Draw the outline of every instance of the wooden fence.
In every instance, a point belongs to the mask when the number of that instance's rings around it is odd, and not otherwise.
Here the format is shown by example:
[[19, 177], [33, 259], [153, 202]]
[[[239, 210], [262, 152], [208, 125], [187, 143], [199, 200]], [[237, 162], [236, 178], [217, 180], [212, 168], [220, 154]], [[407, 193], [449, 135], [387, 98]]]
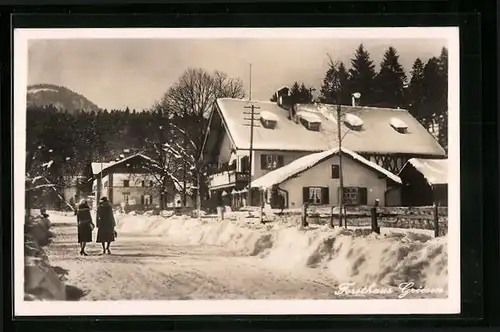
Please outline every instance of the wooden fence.
[[[371, 206], [347, 207], [343, 216], [344, 223], [340, 223], [340, 212], [338, 207], [324, 206], [304, 206], [301, 212], [302, 224], [317, 223], [323, 224], [329, 223], [335, 227], [343, 226], [358, 227], [371, 227], [372, 231], [380, 234], [380, 227], [411, 229], [416, 229], [433, 230], [436, 237], [442, 236], [447, 234], [448, 226], [448, 212], [447, 207], [434, 205], [436, 206], [414, 207], [385, 207]], [[297, 214], [299, 211], [287, 211], [286, 213], [290, 213]]]
[[[281, 220], [289, 222], [297, 221], [298, 218], [303, 226], [310, 224], [329, 224], [335, 227], [366, 227], [371, 228], [372, 232], [380, 233], [380, 228], [390, 228], [413, 229], [433, 230], [436, 237], [447, 235], [448, 227], [448, 210], [446, 206], [402, 207], [359, 206], [353, 207], [347, 207], [342, 217], [343, 223], [340, 222], [340, 215], [339, 207], [331, 206], [325, 206], [305, 205], [300, 208], [280, 210], [271, 210], [275, 220]], [[261, 222], [268, 222], [269, 218], [266, 215], [270, 212], [258, 207], [249, 207], [242, 209], [247, 211], [256, 218], [260, 218]]]

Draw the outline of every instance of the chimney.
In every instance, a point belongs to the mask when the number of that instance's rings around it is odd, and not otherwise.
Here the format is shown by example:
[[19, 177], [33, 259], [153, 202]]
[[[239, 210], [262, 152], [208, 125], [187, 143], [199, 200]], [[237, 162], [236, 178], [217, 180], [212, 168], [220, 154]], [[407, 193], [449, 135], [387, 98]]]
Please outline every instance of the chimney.
[[277, 103], [280, 107], [287, 109], [288, 104], [287, 102], [288, 100], [287, 99], [289, 95], [289, 88], [285, 86], [283, 87], [282, 87], [276, 91]]
[[352, 94], [352, 107], [360, 106], [359, 105], [359, 100], [361, 96], [362, 95], [358, 92]]
[[288, 119], [294, 121], [296, 123], [298, 123], [298, 119], [296, 114], [297, 112], [297, 104], [293, 105], [289, 108], [289, 114]]

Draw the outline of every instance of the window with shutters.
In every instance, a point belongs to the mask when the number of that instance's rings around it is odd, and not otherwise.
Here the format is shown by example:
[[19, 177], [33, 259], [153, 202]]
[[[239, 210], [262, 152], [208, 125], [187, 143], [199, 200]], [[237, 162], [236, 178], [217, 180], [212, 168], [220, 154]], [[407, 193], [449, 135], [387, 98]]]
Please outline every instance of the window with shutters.
[[340, 177], [340, 166], [335, 164], [331, 166], [331, 178], [334, 179], [339, 179]]
[[367, 205], [367, 188], [361, 187], [344, 187], [344, 204], [347, 205]]
[[250, 170], [249, 157], [247, 156], [243, 156], [245, 157], [241, 158], [240, 165], [241, 172], [249, 172]]
[[261, 155], [261, 169], [264, 170], [273, 170], [283, 166], [284, 164], [284, 159], [282, 155], [270, 154], [266, 154], [268, 155]]
[[316, 205], [322, 205], [329, 204], [329, 188], [327, 187], [303, 187], [303, 202], [306, 203]]

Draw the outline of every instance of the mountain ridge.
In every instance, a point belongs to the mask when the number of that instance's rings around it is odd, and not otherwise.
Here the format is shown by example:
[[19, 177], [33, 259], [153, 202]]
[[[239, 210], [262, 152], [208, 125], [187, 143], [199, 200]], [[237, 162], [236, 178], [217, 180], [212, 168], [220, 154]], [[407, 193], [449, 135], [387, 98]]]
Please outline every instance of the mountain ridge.
[[27, 90], [27, 106], [47, 106], [51, 105], [61, 111], [66, 111], [70, 113], [73, 113], [81, 111], [86, 112], [99, 111], [101, 108], [84, 96], [64, 86], [56, 85], [54, 84], [43, 83], [39, 84], [28, 85]]

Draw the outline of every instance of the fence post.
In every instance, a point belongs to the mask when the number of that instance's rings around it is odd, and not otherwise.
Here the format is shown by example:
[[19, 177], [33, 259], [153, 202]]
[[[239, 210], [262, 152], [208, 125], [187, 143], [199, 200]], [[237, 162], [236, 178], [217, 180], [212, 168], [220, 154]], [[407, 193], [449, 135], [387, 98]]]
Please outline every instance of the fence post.
[[437, 201], [435, 202], [434, 203], [434, 224], [434, 235], [435, 237], [439, 237], [439, 217], [438, 212], [439, 214], [439, 208], [438, 210], [439, 205]]
[[374, 232], [378, 234], [380, 234], [380, 227], [378, 226], [377, 213], [377, 208], [379, 201], [378, 199], [377, 199], [374, 204], [374, 205], [371, 209], [371, 228], [372, 232]]
[[334, 228], [334, 224], [333, 220], [334, 218], [334, 214], [333, 209], [334, 211], [335, 206], [333, 206], [331, 207], [330, 222], [330, 228]]
[[260, 193], [260, 212], [259, 221], [262, 225], [263, 221], [264, 207], [265, 202], [264, 201], [264, 193], [262, 190]]
[[306, 203], [305, 202], [302, 208], [301, 221], [301, 226], [303, 227], [307, 227], [308, 225], [307, 218], [307, 214], [308, 204]]

